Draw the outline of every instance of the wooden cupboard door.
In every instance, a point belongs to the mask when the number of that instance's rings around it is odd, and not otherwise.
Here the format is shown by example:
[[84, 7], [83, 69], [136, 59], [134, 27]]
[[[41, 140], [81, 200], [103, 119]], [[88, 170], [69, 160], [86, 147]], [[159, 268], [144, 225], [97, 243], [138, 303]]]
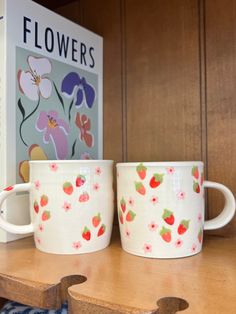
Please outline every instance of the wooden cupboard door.
[[[236, 194], [236, 1], [232, 0], [206, 0], [205, 8], [206, 24], [206, 66], [207, 120], [207, 144], [208, 166], [208, 178], [210, 180], [222, 183], [226, 185]], [[209, 191], [209, 204], [208, 209], [210, 217], [216, 216], [221, 210], [224, 204], [222, 195], [213, 191]], [[228, 226], [219, 231], [222, 234], [228, 235], [236, 234], [236, 218]]]
[[126, 0], [125, 4], [126, 38], [126, 81], [127, 117], [127, 157], [128, 161], [167, 160], [197, 160], [202, 159], [201, 146], [201, 112], [200, 95], [199, 38], [198, 0], [175, 0], [171, 1], [155, 0], [144, 1], [140, 0]]

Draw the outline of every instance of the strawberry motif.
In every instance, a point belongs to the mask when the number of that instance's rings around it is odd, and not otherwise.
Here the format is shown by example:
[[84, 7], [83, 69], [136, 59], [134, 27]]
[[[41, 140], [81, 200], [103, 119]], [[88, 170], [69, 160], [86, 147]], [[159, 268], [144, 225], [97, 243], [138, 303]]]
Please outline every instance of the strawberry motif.
[[123, 214], [121, 210], [119, 208], [118, 214], [119, 220], [122, 225], [124, 222]]
[[136, 215], [133, 211], [129, 210], [127, 214], [126, 215], [126, 221], [130, 222], [133, 221]]
[[192, 175], [197, 181], [199, 177], [199, 171], [197, 166], [193, 166], [192, 169]]
[[198, 234], [198, 239], [199, 243], [202, 243], [203, 237], [203, 230], [201, 227]]
[[99, 212], [97, 215], [92, 218], [92, 223], [95, 228], [100, 224], [101, 220], [101, 215]]
[[160, 232], [160, 234], [161, 236], [164, 241], [169, 243], [171, 240], [171, 230], [167, 228], [166, 228], [163, 226]]
[[87, 202], [89, 199], [89, 194], [87, 192], [83, 192], [79, 197], [79, 202]]
[[50, 219], [51, 216], [50, 211], [44, 211], [42, 214], [41, 219], [42, 217], [42, 221], [48, 221], [46, 220]]
[[193, 184], [193, 188], [194, 192], [199, 193], [200, 193], [200, 187], [198, 183], [199, 182], [194, 181]]
[[175, 219], [173, 214], [174, 213], [168, 210], [169, 209], [164, 209], [164, 211], [162, 217], [165, 221], [167, 224], [172, 225], [174, 224]]
[[145, 195], [146, 194], [146, 190], [142, 182], [135, 182], [135, 187], [136, 191], [142, 195]]
[[65, 182], [63, 185], [63, 190], [66, 194], [71, 195], [73, 192], [73, 187], [71, 183], [69, 182]]
[[182, 235], [183, 234], [188, 230], [189, 226], [190, 220], [182, 220], [179, 225], [178, 228], [178, 234]]
[[83, 232], [82, 233], [82, 237], [87, 241], [89, 241], [91, 238], [91, 233], [89, 229], [85, 226]]
[[137, 173], [142, 181], [143, 180], [144, 180], [146, 176], [146, 173], [147, 169], [141, 162], [136, 168]]
[[84, 185], [86, 181], [86, 180], [85, 176], [81, 175], [78, 175], [76, 179], [76, 187], [80, 187]]
[[48, 203], [48, 199], [47, 195], [42, 195], [40, 199], [40, 203], [41, 207], [45, 207]]
[[123, 214], [126, 210], [126, 202], [123, 196], [120, 202], [121, 208], [123, 212]]
[[106, 227], [103, 223], [102, 225], [99, 229], [97, 235], [98, 237], [103, 235], [105, 233]]
[[4, 191], [9, 191], [13, 190], [14, 187], [13, 186], [9, 186], [5, 188]]
[[39, 206], [37, 201], [35, 201], [33, 205], [35, 213], [38, 213], [39, 211]]
[[151, 188], [156, 188], [163, 182], [163, 178], [164, 174], [160, 174], [156, 173], [156, 175], [155, 173], [151, 179], [149, 184]]

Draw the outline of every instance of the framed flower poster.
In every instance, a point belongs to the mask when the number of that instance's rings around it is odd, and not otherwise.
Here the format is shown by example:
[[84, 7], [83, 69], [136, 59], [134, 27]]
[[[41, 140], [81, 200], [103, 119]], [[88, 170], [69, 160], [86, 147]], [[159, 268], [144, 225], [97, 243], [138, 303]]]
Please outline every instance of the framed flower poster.
[[[15, 183], [28, 182], [29, 174], [29, 160], [46, 159], [54, 160], [81, 159], [101, 159], [103, 146], [102, 95], [102, 83], [103, 79], [102, 66], [102, 51], [103, 43], [101, 37], [81, 27], [29, 0], [0, 0], [0, 39], [4, 45], [0, 53], [0, 64], [2, 69], [0, 91], [0, 131], [2, 136], [0, 144], [1, 157], [0, 162], [1, 170], [4, 174], [0, 183], [0, 188]], [[3, 214], [7, 220], [24, 225], [29, 220], [28, 213], [22, 214], [21, 206], [26, 208], [27, 196], [20, 194], [7, 202]], [[2, 236], [0, 231], [0, 241], [6, 242], [16, 237], [8, 234]], [[16, 206], [16, 197], [19, 209], [17, 211], [10, 209]]]

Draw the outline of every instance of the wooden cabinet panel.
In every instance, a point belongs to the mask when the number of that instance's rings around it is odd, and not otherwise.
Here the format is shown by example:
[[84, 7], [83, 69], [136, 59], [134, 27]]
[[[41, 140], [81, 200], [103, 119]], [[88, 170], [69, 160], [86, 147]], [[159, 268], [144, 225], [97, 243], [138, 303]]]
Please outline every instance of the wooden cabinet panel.
[[198, 1], [192, 0], [176, 0], [172, 1], [152, 0], [147, 1], [137, 0], [126, 0], [126, 51], [127, 85], [126, 89], [127, 95], [127, 160], [196, 160], [201, 159], [201, 123], [199, 57], [199, 40]]
[[[206, 54], [207, 118], [207, 134], [208, 176], [210, 180], [216, 181], [227, 185], [236, 194], [236, 103], [236, 8], [236, 2], [233, 0], [220, 1], [222, 0], [207, 0], [205, 9], [206, 15]], [[211, 217], [219, 213], [224, 204], [221, 194], [209, 191], [209, 213]], [[236, 218], [232, 223], [220, 231], [221, 234], [236, 234]]]
[[101, 1], [91, 0], [79, 0], [58, 8], [57, 12], [66, 17], [76, 22], [90, 30], [100, 35], [104, 38], [104, 72], [103, 105], [104, 133], [103, 137], [104, 145], [104, 159], [112, 159], [116, 161], [121, 161], [123, 155], [122, 128], [123, 130], [122, 109], [122, 92], [121, 71], [122, 67], [121, 58], [121, 8], [119, 0], [105, 0]]

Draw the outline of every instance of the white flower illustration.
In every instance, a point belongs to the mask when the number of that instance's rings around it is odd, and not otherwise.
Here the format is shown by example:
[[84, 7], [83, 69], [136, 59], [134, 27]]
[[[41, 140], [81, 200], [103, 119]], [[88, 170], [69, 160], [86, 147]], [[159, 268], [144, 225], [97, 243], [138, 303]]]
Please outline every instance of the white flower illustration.
[[20, 91], [25, 95], [32, 101], [38, 101], [40, 96], [46, 99], [50, 97], [52, 90], [52, 82], [44, 75], [50, 73], [52, 68], [50, 61], [46, 58], [41, 58], [29, 56], [27, 60], [30, 70], [27, 71], [19, 70], [18, 75], [18, 80]]

